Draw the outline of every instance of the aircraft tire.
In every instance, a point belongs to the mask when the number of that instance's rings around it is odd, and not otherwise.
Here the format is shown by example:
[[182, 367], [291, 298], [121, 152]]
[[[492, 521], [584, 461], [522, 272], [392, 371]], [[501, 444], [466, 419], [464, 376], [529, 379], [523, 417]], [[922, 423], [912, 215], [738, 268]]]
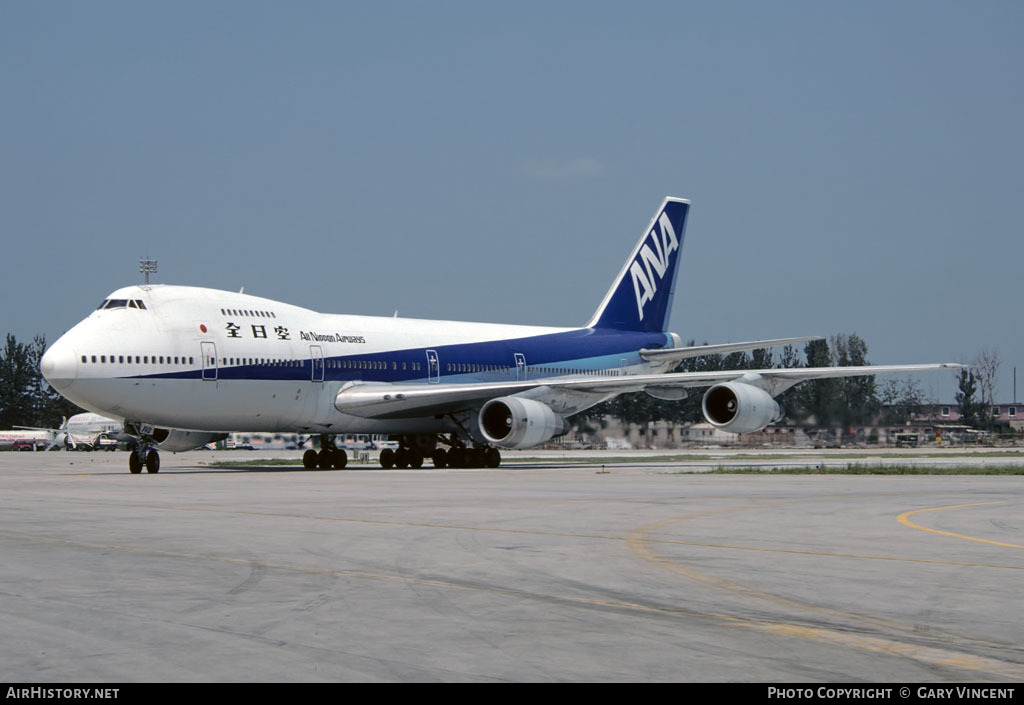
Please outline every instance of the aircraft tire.
[[309, 449], [304, 452], [302, 461], [304, 468], [312, 470], [312, 469], [316, 469], [318, 457], [317, 451]]
[[155, 474], [159, 472], [160, 466], [160, 461], [159, 454], [154, 450], [150, 450], [147, 454], [145, 463], [147, 472], [151, 474]]
[[132, 474], [140, 474], [142, 470], [142, 463], [136, 450], [132, 450], [129, 457], [129, 469]]
[[380, 465], [384, 469], [391, 469], [395, 463], [395, 451], [389, 448], [386, 448], [381, 451], [379, 458]]
[[488, 468], [496, 468], [500, 466], [501, 458], [500, 451], [496, 448], [487, 448], [484, 454], [484, 466]]
[[404, 469], [408, 468], [410, 463], [409, 452], [406, 448], [401, 448], [395, 452], [394, 462], [396, 467], [400, 469]]
[[338, 449], [333, 452], [333, 467], [336, 469], [342, 469], [346, 467], [348, 460], [347, 452], [343, 449]]
[[451, 450], [448, 454], [448, 467], [455, 468], [465, 468], [466, 450], [462, 448], [456, 447]]
[[334, 452], [329, 449], [322, 449], [318, 455], [317, 463], [319, 468], [325, 470], [331, 469], [334, 462]]
[[435, 468], [445, 468], [448, 464], [448, 454], [446, 450], [442, 448], [436, 448], [433, 452], [431, 458]]
[[415, 449], [410, 451], [408, 456], [410, 467], [417, 469], [422, 468], [424, 460], [424, 456]]

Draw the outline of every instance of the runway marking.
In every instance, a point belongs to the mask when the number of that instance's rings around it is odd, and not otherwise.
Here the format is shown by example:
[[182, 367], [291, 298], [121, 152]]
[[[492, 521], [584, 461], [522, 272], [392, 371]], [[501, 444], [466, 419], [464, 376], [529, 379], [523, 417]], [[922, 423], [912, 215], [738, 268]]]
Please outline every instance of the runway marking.
[[1024, 680], [1024, 666], [1017, 664], [946, 649], [906, 643], [844, 631], [813, 627], [766, 619], [756, 619], [625, 601], [606, 600], [569, 595], [546, 594], [496, 586], [475, 585], [450, 581], [331, 568], [325, 568], [270, 561], [256, 561], [246, 558], [99, 543], [0, 531], [0, 537], [66, 545], [94, 549], [217, 562], [248, 567], [398, 583], [448, 589], [482, 592], [524, 599], [556, 600], [571, 605], [616, 609], [644, 613], [713, 620], [764, 634], [804, 639], [886, 654], [894, 654], [940, 666], [988, 673], [1016, 681]]
[[923, 526], [910, 521], [908, 517], [918, 514], [930, 512], [973, 507], [988, 506], [1007, 503], [1004, 501], [956, 505], [922, 509], [905, 512], [898, 517], [899, 522], [909, 527], [933, 533], [976, 542], [1012, 548], [1024, 549], [1023, 545], [1002, 542], [955, 533]]
[[763, 634], [816, 641], [842, 647], [902, 656], [917, 661], [945, 667], [987, 673], [1015, 681], [1024, 680], [1024, 666], [1013, 663], [952, 650], [902, 642], [840, 630], [806, 626], [780, 621], [748, 618], [630, 602], [566, 595], [546, 594], [496, 586], [474, 585], [450, 581], [331, 568], [324, 568], [271, 561], [256, 561], [245, 558], [127, 546], [5, 532], [0, 532], [1, 537], [67, 545], [94, 549], [217, 562], [233, 565], [360, 579], [488, 593], [523, 599], [555, 600], [571, 605], [626, 610], [641, 613], [714, 620]]
[[1024, 673], [1024, 666], [1007, 661], [1002, 661], [967, 653], [909, 643], [843, 631], [786, 624], [759, 624], [755, 622], [741, 625], [760, 632], [814, 641], [878, 653], [891, 654], [943, 667], [982, 672], [1001, 676], [1017, 682]]
[[[985, 672], [1016, 680], [1024, 674], [1024, 665], [978, 656], [973, 654], [914, 644], [887, 638], [859, 634], [842, 627], [833, 629], [800, 625], [783, 622], [737, 619], [737, 625], [765, 633], [820, 642], [879, 653], [896, 654], [918, 661], [946, 667]], [[643, 559], [678, 575], [750, 598], [756, 599], [801, 612], [818, 614], [825, 618], [851, 623], [857, 628], [875, 628], [913, 633], [913, 626], [895, 620], [853, 613], [821, 605], [801, 601], [747, 587], [726, 579], [702, 573], [657, 553], [651, 544], [668, 544], [695, 545], [691, 542], [651, 539], [649, 533], [694, 517], [685, 516], [671, 518], [636, 529], [628, 537], [631, 550]], [[814, 555], [842, 555], [818, 552], [723, 546], [716, 547]], [[958, 638], [1000, 646], [1008, 645], [971, 637], [964, 637], [935, 630], [938, 638]], [[866, 558], [958, 565], [974, 565], [968, 563], [862, 556]]]
[[[632, 543], [635, 531], [625, 536], [476, 526], [452, 524], [404, 522], [378, 519], [372, 519], [278, 512], [267, 512], [131, 503], [99, 502], [80, 500], [44, 500], [22, 499], [17, 501], [52, 504], [58, 501], [64, 504], [129, 508], [279, 518], [403, 527], [443, 529], [447, 530], [589, 539]], [[651, 543], [731, 550], [867, 560], [873, 560], [1014, 570], [1024, 570], [1024, 565], [1001, 564], [865, 554], [854, 554], [690, 541], [671, 539], [657, 539], [648, 537], [645, 541]], [[673, 523], [725, 513], [765, 508], [769, 505], [748, 505], [703, 511], [669, 519], [644, 529], [654, 530]], [[0, 503], [13, 500], [4, 498]], [[793, 500], [785, 500], [781, 503], [789, 503]]]

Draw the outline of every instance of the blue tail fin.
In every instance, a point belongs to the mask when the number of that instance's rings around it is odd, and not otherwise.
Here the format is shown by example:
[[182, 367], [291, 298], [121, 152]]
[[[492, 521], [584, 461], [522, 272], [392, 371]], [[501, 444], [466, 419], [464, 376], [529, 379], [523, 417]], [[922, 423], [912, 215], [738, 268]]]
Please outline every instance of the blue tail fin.
[[679, 255], [683, 242], [686, 223], [690, 205], [689, 200], [667, 197], [656, 213], [589, 323], [587, 327], [642, 332], [657, 332], [666, 331], [671, 310], [678, 268]]

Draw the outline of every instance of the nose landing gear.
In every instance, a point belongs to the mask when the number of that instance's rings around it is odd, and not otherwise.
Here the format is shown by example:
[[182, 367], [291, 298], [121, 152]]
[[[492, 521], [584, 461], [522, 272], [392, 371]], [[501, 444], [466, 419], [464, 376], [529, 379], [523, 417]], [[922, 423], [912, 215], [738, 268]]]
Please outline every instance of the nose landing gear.
[[160, 461], [159, 454], [155, 448], [150, 447], [143, 437], [131, 452], [129, 458], [129, 469], [132, 474], [140, 474], [144, 466], [148, 473], [155, 474], [159, 472], [160, 466]]

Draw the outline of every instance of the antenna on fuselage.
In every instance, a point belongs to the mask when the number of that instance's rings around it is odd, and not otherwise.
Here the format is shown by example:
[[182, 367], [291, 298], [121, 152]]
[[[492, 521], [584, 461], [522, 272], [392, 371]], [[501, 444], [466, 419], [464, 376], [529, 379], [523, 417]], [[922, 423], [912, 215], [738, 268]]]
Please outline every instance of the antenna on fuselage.
[[144, 282], [146, 286], [150, 284], [149, 274], [157, 272], [157, 261], [149, 259], [139, 259], [139, 271], [144, 274], [145, 279]]

